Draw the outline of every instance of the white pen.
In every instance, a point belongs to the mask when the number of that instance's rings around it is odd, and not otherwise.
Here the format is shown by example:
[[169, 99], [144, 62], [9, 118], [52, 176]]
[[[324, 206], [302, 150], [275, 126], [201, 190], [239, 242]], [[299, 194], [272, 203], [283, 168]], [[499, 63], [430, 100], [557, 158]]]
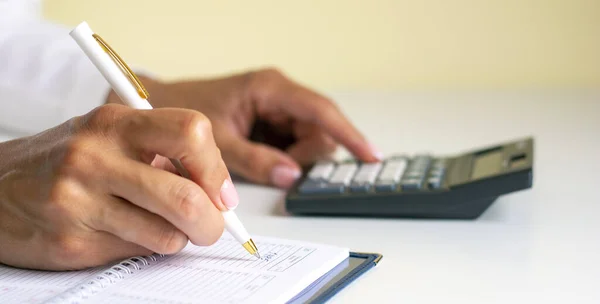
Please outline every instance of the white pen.
[[[133, 108], [140, 109], [153, 109], [147, 99], [149, 95], [141, 82], [116, 52], [98, 35], [94, 33], [86, 22], [83, 22], [70, 32], [70, 36], [74, 39], [88, 57], [110, 84], [120, 99]], [[252, 239], [235, 213], [231, 210], [221, 212], [224, 219], [225, 227], [242, 246], [251, 254], [260, 259], [257, 247]], [[187, 176], [186, 171], [178, 160], [171, 159], [172, 163], [180, 172], [183, 176]]]

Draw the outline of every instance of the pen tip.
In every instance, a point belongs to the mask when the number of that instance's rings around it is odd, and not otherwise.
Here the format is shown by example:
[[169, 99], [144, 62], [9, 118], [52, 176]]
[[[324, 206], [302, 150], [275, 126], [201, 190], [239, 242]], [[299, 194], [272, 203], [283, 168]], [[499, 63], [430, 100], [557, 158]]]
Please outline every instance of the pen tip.
[[256, 258], [261, 259], [261, 257], [259, 253], [257, 252], [255, 252], [254, 255]]

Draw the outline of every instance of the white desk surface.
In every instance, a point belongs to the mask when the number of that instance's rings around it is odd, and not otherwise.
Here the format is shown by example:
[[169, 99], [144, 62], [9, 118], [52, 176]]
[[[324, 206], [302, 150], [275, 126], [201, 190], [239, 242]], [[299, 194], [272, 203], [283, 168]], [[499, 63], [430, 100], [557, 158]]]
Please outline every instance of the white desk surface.
[[240, 216], [251, 233], [346, 246], [352, 250], [383, 253], [384, 257], [379, 266], [348, 287], [333, 299], [332, 303], [493, 303], [600, 303], [600, 136], [600, 92], [583, 93], [457, 94], [333, 94], [340, 106], [384, 153], [429, 151], [437, 155], [450, 154], [530, 135], [535, 137], [534, 189], [500, 197], [477, 221], [290, 217], [283, 212], [284, 192], [270, 188], [238, 183], [242, 203], [238, 210]]

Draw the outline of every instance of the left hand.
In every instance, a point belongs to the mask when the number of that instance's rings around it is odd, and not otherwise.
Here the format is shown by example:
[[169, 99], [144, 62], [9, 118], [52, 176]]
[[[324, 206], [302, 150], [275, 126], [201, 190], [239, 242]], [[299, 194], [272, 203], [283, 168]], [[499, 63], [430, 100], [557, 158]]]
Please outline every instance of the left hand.
[[270, 184], [284, 188], [290, 187], [301, 174], [301, 166], [329, 157], [340, 143], [359, 159], [366, 162], [377, 161], [381, 156], [348, 120], [331, 100], [290, 80], [278, 70], [266, 69], [215, 79], [167, 83], [163, 83], [150, 79], [142, 79], [150, 94], [149, 100], [154, 107], [176, 107], [193, 109], [201, 112], [211, 120], [216, 143], [221, 151], [224, 161], [231, 171], [251, 181], [263, 184]]

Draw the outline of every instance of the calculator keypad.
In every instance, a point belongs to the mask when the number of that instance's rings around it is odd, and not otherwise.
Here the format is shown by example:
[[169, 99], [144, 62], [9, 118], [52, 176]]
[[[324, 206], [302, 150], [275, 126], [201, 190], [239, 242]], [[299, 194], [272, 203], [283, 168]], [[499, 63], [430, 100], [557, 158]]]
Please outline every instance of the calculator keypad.
[[428, 155], [418, 155], [410, 159], [403, 156], [392, 157], [383, 162], [375, 163], [369, 163], [345, 162], [341, 163], [327, 162], [318, 162], [309, 172], [306, 179], [299, 188], [300, 192], [306, 194], [341, 194], [347, 191], [352, 192], [394, 192], [399, 190], [406, 191], [423, 191], [427, 189], [433, 190], [442, 188], [447, 168], [447, 161], [443, 159], [435, 159]]

